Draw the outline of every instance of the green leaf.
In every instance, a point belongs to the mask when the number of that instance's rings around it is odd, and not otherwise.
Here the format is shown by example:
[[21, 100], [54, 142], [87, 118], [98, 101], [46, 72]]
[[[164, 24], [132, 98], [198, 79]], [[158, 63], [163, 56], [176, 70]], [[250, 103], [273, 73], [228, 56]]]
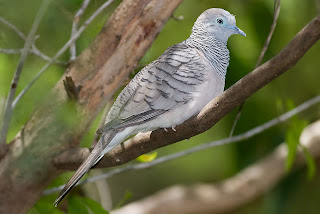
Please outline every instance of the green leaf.
[[290, 127], [286, 134], [285, 139], [285, 140], [287, 144], [288, 150], [288, 154], [285, 165], [287, 173], [291, 168], [295, 159], [297, 148], [299, 143], [299, 139], [295, 131], [291, 128]]
[[95, 214], [109, 214], [109, 212], [108, 212], [97, 202], [89, 198], [85, 197], [82, 198], [82, 199], [91, 211]]
[[85, 204], [81, 199], [80, 197], [76, 196], [71, 196], [73, 197], [69, 197], [68, 204], [68, 214], [89, 214], [89, 212], [86, 205]]
[[[287, 99], [286, 102], [287, 111], [294, 110], [292, 109], [296, 108], [296, 106], [292, 100], [291, 99]], [[299, 123], [301, 120], [298, 115], [295, 115], [291, 117], [290, 120], [292, 123]]]
[[55, 198], [48, 196], [44, 196], [46, 197], [41, 197], [37, 202], [27, 213], [28, 214], [40, 214], [44, 213], [55, 214], [63, 214], [63, 212], [58, 209], [57, 208], [53, 206], [52, 202], [54, 199]]
[[[300, 144], [299, 139], [301, 133], [306, 126], [307, 126], [308, 122], [304, 120], [301, 120], [297, 115], [293, 117], [292, 117], [286, 134], [285, 139], [288, 149], [288, 154], [285, 165], [286, 169], [286, 171], [290, 171], [291, 168], [294, 162], [296, 156], [298, 145]], [[290, 110], [294, 108], [295, 107], [294, 103], [290, 100], [287, 100], [287, 108]]]
[[314, 159], [311, 155], [307, 148], [304, 146], [300, 144], [300, 145], [302, 148], [304, 155], [306, 159], [307, 168], [308, 170], [307, 174], [307, 178], [310, 180], [315, 176], [316, 170], [316, 164]]
[[136, 158], [136, 160], [140, 161], [141, 162], [150, 162], [154, 160], [157, 156], [157, 152], [155, 152], [148, 154], [144, 154]]

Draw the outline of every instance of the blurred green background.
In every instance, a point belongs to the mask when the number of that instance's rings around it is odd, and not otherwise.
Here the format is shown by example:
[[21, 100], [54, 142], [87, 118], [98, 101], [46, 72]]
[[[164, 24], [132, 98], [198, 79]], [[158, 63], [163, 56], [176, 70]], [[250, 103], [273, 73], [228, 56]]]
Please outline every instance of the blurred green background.
[[[288, 127], [288, 122], [277, 126], [249, 140], [230, 145], [221, 146], [192, 154], [145, 170], [123, 173], [100, 183], [103, 187], [91, 184], [76, 188], [69, 195], [69, 204], [76, 203], [75, 195], [88, 196], [100, 202], [98, 190], [110, 193], [113, 207], [120, 202], [129, 203], [144, 197], [164, 188], [177, 184], [187, 185], [202, 182], [216, 182], [232, 176], [247, 166], [264, 157], [283, 141]], [[273, 0], [185, 0], [174, 13], [177, 17], [182, 15], [184, 19], [180, 21], [170, 19], [140, 63], [146, 65], [159, 56], [166, 48], [187, 38], [196, 19], [204, 10], [214, 7], [223, 8], [236, 15], [238, 27], [247, 33], [247, 37], [232, 36], [228, 43], [231, 58], [226, 81], [226, 89], [253, 69], [269, 32], [273, 17]], [[286, 111], [286, 101], [291, 100], [297, 105], [320, 93], [320, 44], [318, 41], [292, 69], [253, 95], [245, 104], [241, 118], [234, 133], [239, 134], [269, 120]], [[320, 209], [320, 178], [318, 173], [311, 181], [306, 178], [306, 168], [291, 173], [271, 191], [235, 212], [243, 214], [258, 213], [318, 213]], [[69, 39], [73, 17], [81, 4], [82, 0], [53, 0], [50, 5], [37, 33], [40, 37], [36, 41], [36, 46], [50, 57]], [[263, 61], [268, 60], [282, 50], [293, 37], [300, 30], [319, 13], [316, 6], [319, 0], [283, 0], [277, 27]], [[16, 134], [26, 122], [37, 105], [48, 93], [65, 71], [65, 66], [53, 65], [36, 83], [20, 102], [14, 112], [10, 127], [8, 141], [13, 139]], [[11, 22], [27, 35], [41, 0], [0, 0], [0, 16]], [[157, 150], [159, 157], [228, 136], [237, 111], [234, 110], [209, 131], [191, 139]], [[0, 100], [7, 96], [10, 83], [20, 56], [0, 53]], [[90, 25], [77, 42], [78, 54], [90, 44], [112, 12], [121, 1], [116, 1], [109, 7]], [[29, 54], [18, 87], [19, 93], [46, 62], [40, 58]], [[5, 25], [0, 22], [0, 48], [22, 48], [25, 42]], [[51, 205], [57, 194], [42, 197], [29, 213], [61, 213]], [[320, 117], [319, 105], [306, 111], [299, 116], [310, 123]], [[90, 4], [81, 21], [85, 20], [105, 1], [93, 0]], [[90, 131], [83, 139], [82, 146], [90, 146], [96, 129], [99, 117]], [[63, 185], [73, 172], [60, 176], [51, 186]], [[98, 174], [109, 169], [93, 170], [88, 175]], [[65, 61], [69, 60], [69, 52], [66, 52], [60, 59]], [[102, 206], [110, 206], [104, 201]]]

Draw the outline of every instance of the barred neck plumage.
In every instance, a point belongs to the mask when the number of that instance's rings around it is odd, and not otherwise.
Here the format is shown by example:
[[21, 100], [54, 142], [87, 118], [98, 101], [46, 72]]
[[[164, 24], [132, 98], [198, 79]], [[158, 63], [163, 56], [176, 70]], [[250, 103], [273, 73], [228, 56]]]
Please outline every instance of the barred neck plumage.
[[229, 58], [230, 60], [229, 52], [226, 42], [222, 42], [217, 40], [214, 35], [210, 34], [210, 33], [203, 30], [197, 30], [193, 29], [193, 31], [189, 38], [185, 41], [188, 46], [197, 48], [198, 49], [202, 51], [203, 53], [211, 63], [223, 80], [225, 80], [228, 64], [229, 66]]

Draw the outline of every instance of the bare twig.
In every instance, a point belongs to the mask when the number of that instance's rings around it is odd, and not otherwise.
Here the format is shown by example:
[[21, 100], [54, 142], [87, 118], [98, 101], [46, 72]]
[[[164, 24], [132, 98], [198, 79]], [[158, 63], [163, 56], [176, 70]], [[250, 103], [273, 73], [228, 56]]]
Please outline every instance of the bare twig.
[[[25, 35], [14, 25], [8, 21], [1, 17], [0, 16], [0, 21], [5, 24], [10, 28], [17, 33], [18, 36], [25, 40], [27, 39]], [[39, 50], [34, 43], [32, 43], [32, 47], [33, 48], [29, 49], [29, 53], [31, 53], [42, 58], [43, 59], [47, 61], [49, 61], [52, 59], [46, 55]], [[19, 49], [6, 49], [0, 48], [0, 52], [2, 53], [9, 54], [22, 54], [23, 50], [24, 50], [23, 48]], [[62, 61], [56, 60], [54, 63], [65, 66], [67, 63]]]
[[[71, 38], [76, 32], [78, 27], [79, 21], [81, 18], [86, 9], [89, 4], [91, 0], [83, 0], [82, 6], [80, 7], [75, 16], [73, 20], [71, 35]], [[76, 57], [76, 41], [75, 41], [71, 44], [70, 49], [70, 60], [73, 61]]]
[[[267, 39], [262, 50], [255, 66], [256, 69], [259, 65], [260, 65], [265, 54], [268, 48], [272, 37], [275, 30], [276, 26], [280, 11], [281, 0], [274, 0], [274, 11], [273, 22], [270, 29]], [[239, 106], [237, 114], [230, 132], [230, 135], [228, 136], [232, 137], [233, 134], [237, 123], [241, 116], [242, 110], [245, 103], [245, 101]]]
[[[170, 155], [158, 158], [151, 162], [141, 163], [130, 165], [120, 168], [115, 169], [103, 174], [97, 175], [79, 182], [77, 185], [79, 185], [87, 183], [94, 182], [101, 179], [106, 179], [118, 174], [129, 171], [143, 169], [178, 158], [197, 152], [203, 150], [213, 147], [237, 142], [245, 140], [257, 135], [266, 130], [278, 124], [286, 121], [295, 115], [303, 111], [320, 102], [320, 95], [307, 101], [293, 109], [269, 121], [246, 132], [242, 134], [229, 138], [222, 139], [193, 147], [193, 148]], [[43, 194], [46, 195], [58, 192], [63, 189], [64, 185], [63, 185], [44, 191]]]
[[[50, 57], [46, 55], [36, 48], [36, 47], [33, 43], [32, 48], [33, 49], [29, 49], [29, 53], [33, 54], [40, 57], [45, 60], [48, 61], [52, 60], [51, 59]], [[21, 54], [23, 52], [23, 48], [21, 49], [6, 49], [0, 48], [0, 53], [9, 54]], [[65, 66], [67, 65], [67, 62], [62, 61], [58, 60], [57, 59], [54, 63], [58, 65]]]
[[28, 54], [29, 50], [32, 45], [34, 37], [35, 34], [41, 21], [44, 14], [48, 6], [50, 1], [46, 0], [42, 2], [40, 9], [39, 9], [34, 21], [31, 29], [26, 40], [23, 52], [22, 53], [17, 67], [14, 76], [12, 80], [11, 85], [6, 103], [2, 124], [0, 136], [0, 145], [6, 143], [6, 139], [9, 128], [10, 121], [13, 108], [12, 109], [12, 104], [17, 87], [24, 63]]
[[[111, 192], [107, 180], [98, 180], [98, 181], [84, 185], [81, 188], [85, 193], [86, 196], [90, 198], [96, 199], [101, 205], [105, 210], [111, 210], [113, 206], [112, 204], [113, 204]], [[102, 169], [99, 169], [89, 172], [89, 175], [92, 176], [96, 176], [102, 174], [104, 170]]]
[[[52, 61], [52, 57], [51, 59], [50, 57], [46, 55], [42, 52], [33, 44], [32, 46], [32, 50], [31, 48], [30, 53], [34, 54], [34, 55], [38, 56], [47, 61]], [[53, 64], [62, 65], [60, 66], [65, 66], [69, 63], [64, 61], [63, 61], [56, 59], [57, 60], [53, 60]]]
[[[0, 53], [9, 54], [21, 54], [23, 51], [23, 49], [8, 49], [0, 48]], [[29, 50], [29, 53], [31, 53], [31, 50]]]
[[255, 66], [256, 69], [259, 65], [260, 65], [263, 58], [269, 46], [270, 42], [275, 30], [280, 11], [281, 0], [275, 0], [274, 3], [274, 11], [273, 22], [271, 26], [271, 28], [266, 41], [262, 50]]
[[66, 51], [75, 40], [79, 38], [79, 37], [86, 28], [102, 11], [114, 1], [115, 0], [109, 0], [106, 2], [93, 13], [83, 24], [76, 33], [73, 34], [73, 35], [55, 55], [48, 63], [44, 65], [41, 69], [35, 76], [28, 84], [20, 93], [15, 99], [12, 106], [14, 108], [19, 101], [23, 96], [36, 81], [49, 67], [52, 63]]
[[0, 21], [5, 24], [10, 28], [17, 33], [19, 37], [20, 37], [24, 40], [25, 40], [27, 39], [25, 35], [24, 36], [24, 32], [23, 34], [17, 27], [6, 20], [4, 18], [0, 17]]

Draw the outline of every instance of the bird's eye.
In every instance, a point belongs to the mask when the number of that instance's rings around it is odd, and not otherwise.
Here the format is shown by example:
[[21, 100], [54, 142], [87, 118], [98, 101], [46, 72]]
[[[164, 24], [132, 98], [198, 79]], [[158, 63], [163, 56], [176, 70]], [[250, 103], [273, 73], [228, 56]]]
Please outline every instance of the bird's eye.
[[215, 21], [219, 24], [223, 24], [223, 19], [219, 18]]

